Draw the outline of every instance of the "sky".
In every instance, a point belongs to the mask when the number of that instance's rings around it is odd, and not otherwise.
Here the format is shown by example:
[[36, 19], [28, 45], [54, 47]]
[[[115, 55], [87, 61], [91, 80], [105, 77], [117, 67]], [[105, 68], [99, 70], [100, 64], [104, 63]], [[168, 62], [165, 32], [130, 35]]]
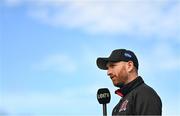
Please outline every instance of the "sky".
[[162, 110], [162, 114], [167, 116], [174, 115], [180, 115], [180, 61], [180, 0], [87, 0], [1, 0], [0, 3], [0, 114], [8, 116], [40, 116], [44, 115], [49, 116], [55, 115], [60, 116], [77, 116], [102, 115], [102, 107], [97, 100], [96, 95], [98, 88], [108, 88], [111, 93], [111, 102], [107, 105], [108, 115], [111, 115], [112, 110], [121, 98], [113, 93], [118, 88], [114, 87], [106, 72], [97, 68], [96, 63], [97, 57], [108, 57], [112, 50], [121, 48], [130, 49], [137, 55], [139, 62], [139, 74], [144, 79], [145, 83], [154, 88], [161, 98], [163, 105]]

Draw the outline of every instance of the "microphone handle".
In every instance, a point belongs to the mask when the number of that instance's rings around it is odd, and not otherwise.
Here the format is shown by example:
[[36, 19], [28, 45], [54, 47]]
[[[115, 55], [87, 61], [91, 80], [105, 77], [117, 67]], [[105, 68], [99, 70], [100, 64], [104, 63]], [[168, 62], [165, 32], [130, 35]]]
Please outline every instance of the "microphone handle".
[[107, 109], [106, 104], [103, 104], [103, 116], [107, 116]]

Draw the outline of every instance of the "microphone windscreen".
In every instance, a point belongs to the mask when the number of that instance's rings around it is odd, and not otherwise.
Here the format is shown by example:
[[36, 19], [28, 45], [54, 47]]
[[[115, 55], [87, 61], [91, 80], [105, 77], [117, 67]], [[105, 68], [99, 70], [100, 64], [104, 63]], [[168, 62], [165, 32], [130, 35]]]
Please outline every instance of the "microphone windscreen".
[[110, 102], [111, 96], [109, 90], [106, 88], [102, 88], [98, 90], [97, 93], [97, 98], [99, 103], [102, 104], [106, 104]]

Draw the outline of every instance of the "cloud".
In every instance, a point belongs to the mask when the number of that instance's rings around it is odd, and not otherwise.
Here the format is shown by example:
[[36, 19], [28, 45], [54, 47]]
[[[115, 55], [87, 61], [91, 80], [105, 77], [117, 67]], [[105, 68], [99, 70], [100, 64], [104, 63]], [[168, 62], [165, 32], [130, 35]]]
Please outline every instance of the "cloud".
[[23, 2], [20, 0], [4, 0], [5, 4], [9, 6], [18, 6]]
[[[35, 92], [17, 93], [19, 92], [13, 93], [14, 92], [8, 93], [9, 92], [4, 93], [2, 97], [3, 101], [2, 103], [1, 101], [0, 107], [6, 110], [9, 114], [13, 114], [15, 115], [25, 113], [27, 113], [35, 115], [37, 114], [44, 115], [50, 114], [48, 115], [56, 115], [71, 114], [71, 116], [74, 112], [74, 115], [80, 114], [84, 114], [86, 112], [82, 112], [82, 110], [87, 111], [86, 114], [93, 114], [93, 112], [91, 112], [92, 108], [95, 112], [94, 113], [97, 113], [97, 110], [94, 106], [98, 105], [96, 98], [97, 85], [94, 85], [90, 84], [92, 85], [81, 86], [77, 87], [77, 86], [69, 88], [65, 88], [54, 93], [52, 92], [45, 92], [47, 93], [39, 92]], [[71, 109], [71, 112], [69, 112], [69, 109]], [[86, 104], [86, 107], [83, 106]]]
[[55, 54], [53, 55], [47, 56], [41, 60], [37, 63], [33, 64], [33, 68], [37, 70], [46, 71], [50, 71], [65, 72], [65, 73], [70, 72], [75, 72], [77, 70], [77, 66], [76, 64], [70, 56], [66, 55], [59, 54]]
[[[180, 35], [179, 33], [180, 27], [180, 15], [176, 12], [180, 10], [180, 2], [175, 0], [171, 1], [172, 0], [161, 0], [157, 1], [153, 0], [148, 0], [144, 1], [140, 0], [131, 1], [121, 0], [119, 1], [115, 0], [111, 1], [107, 0], [103, 1], [101, 0], [97, 1], [91, 0], [87, 0], [83, 1], [79, 0], [67, 0], [69, 1], [61, 0], [27, 0], [23, 2], [22, 0], [6, 0], [9, 1], [17, 1], [22, 4], [29, 4], [29, 9], [28, 14], [32, 17], [40, 21], [53, 26], [68, 28], [76, 29], [80, 29], [88, 33], [93, 34], [97, 34], [101, 33], [106, 34], [120, 34], [137, 35], [150, 36], [155, 35], [161, 38], [165, 38], [176, 37], [178, 40]], [[14, 2], [9, 2], [12, 3]]]
[[164, 71], [178, 71], [180, 68], [180, 55], [176, 49], [179, 49], [177, 48], [176, 48], [170, 44], [164, 42], [158, 43], [157, 43], [151, 47], [150, 51], [146, 51], [146, 53], [139, 55], [139, 59], [140, 65], [141, 70], [143, 70], [143, 72], [147, 72], [151, 71], [151, 73], [154, 72], [159, 71], [157, 72]]

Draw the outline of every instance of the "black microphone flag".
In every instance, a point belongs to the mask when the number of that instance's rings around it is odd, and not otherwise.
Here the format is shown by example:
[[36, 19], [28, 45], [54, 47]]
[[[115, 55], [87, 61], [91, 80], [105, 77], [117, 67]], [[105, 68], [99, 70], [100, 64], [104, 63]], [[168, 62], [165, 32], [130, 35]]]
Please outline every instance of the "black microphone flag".
[[102, 88], [98, 90], [97, 93], [97, 98], [99, 103], [102, 104], [103, 104], [103, 116], [107, 116], [107, 111], [106, 104], [110, 102], [111, 96], [109, 90], [106, 88]]

